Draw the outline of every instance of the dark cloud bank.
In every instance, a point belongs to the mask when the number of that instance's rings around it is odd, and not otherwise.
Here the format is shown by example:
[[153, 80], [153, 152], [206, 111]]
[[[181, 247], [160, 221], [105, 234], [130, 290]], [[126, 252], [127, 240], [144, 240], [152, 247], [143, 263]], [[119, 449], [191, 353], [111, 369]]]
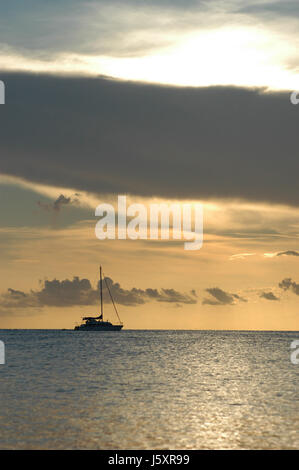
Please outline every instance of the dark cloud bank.
[[128, 193], [137, 195], [188, 198], [239, 198], [299, 205], [298, 181], [299, 164], [298, 153], [298, 140], [299, 106], [291, 105], [288, 93], [265, 93], [261, 91], [231, 87], [183, 88], [131, 83], [101, 78], [72, 78], [16, 73], [0, 73], [0, 78], [6, 82], [6, 105], [0, 108], [0, 172], [25, 178], [32, 181], [98, 193]]
[[[29, 292], [23, 292], [9, 288], [8, 291], [0, 296], [0, 306], [2, 311], [8, 310], [13, 311], [17, 309], [31, 308], [54, 307], [89, 306], [99, 304], [99, 288], [94, 289], [88, 279], [82, 279], [75, 277], [71, 280], [45, 280], [42, 284], [40, 290], [32, 290]], [[129, 290], [121, 288], [120, 284], [107, 277], [106, 280], [115, 301], [120, 305], [135, 306], [153, 301], [177, 304], [197, 304], [197, 297], [195, 291], [190, 291], [190, 293], [181, 293], [173, 289], [156, 289], [148, 288], [144, 290], [135, 288]], [[103, 289], [103, 295], [104, 301], [110, 301], [107, 289]]]

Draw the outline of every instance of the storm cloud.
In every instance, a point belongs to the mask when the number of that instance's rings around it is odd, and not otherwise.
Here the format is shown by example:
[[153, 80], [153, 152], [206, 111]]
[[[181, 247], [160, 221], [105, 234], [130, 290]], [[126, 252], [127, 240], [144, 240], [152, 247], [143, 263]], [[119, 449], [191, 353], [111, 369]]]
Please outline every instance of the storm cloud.
[[236, 198], [299, 205], [297, 178], [299, 170], [297, 139], [299, 107], [291, 105], [288, 93], [265, 93], [261, 90], [232, 87], [187, 88], [140, 84], [102, 78], [57, 77], [37, 74], [6, 73], [1, 75], [7, 86], [6, 104], [0, 108], [0, 172], [24, 178], [30, 181], [91, 192], [96, 194], [111, 193], [174, 198]]

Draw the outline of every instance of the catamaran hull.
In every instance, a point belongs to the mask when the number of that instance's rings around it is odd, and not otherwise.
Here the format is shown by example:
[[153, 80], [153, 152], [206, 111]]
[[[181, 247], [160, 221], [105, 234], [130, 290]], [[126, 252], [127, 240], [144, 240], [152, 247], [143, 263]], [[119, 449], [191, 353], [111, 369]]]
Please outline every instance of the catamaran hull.
[[102, 326], [91, 326], [81, 325], [75, 327], [74, 330], [79, 331], [94, 331], [98, 332], [115, 331], [120, 331], [123, 327], [123, 325], [115, 325], [100, 327]]

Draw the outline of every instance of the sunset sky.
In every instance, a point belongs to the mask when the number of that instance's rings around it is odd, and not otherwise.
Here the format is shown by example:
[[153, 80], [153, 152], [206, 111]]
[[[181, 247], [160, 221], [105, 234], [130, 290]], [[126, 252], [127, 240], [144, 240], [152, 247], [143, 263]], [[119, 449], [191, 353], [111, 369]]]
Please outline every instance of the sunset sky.
[[[299, 88], [299, 5], [297, 1], [191, 0], [99, 0], [95, 1], [69, 0], [29, 0], [25, 2], [11, 0], [0, 5], [0, 78], [6, 85], [6, 104], [0, 106], [0, 236], [1, 258], [0, 281], [0, 328], [73, 328], [83, 315], [97, 314], [99, 308], [97, 285], [99, 264], [109, 279], [125, 328], [176, 329], [236, 329], [299, 330], [299, 193], [298, 189], [299, 153], [298, 139], [299, 107], [290, 103], [290, 93]], [[117, 196], [127, 194], [129, 203], [202, 203], [204, 210], [204, 243], [199, 251], [186, 251], [181, 240], [98, 240], [95, 235], [95, 209], [101, 202], [117, 205]], [[108, 318], [115, 320], [111, 306], [107, 306]]]

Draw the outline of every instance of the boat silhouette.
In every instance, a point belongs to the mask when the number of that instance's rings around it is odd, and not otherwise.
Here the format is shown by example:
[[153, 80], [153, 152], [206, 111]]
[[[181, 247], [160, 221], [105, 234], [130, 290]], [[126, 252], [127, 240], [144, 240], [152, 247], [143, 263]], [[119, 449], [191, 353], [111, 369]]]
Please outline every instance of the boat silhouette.
[[104, 280], [106, 286], [109, 293], [110, 298], [119, 321], [116, 325], [108, 321], [104, 321], [103, 296], [103, 283], [102, 268], [100, 265], [100, 315], [95, 317], [87, 316], [82, 318], [83, 324], [75, 326], [74, 330], [78, 331], [119, 331], [123, 328], [123, 324], [120, 319], [119, 315], [108, 284], [105, 275]]

